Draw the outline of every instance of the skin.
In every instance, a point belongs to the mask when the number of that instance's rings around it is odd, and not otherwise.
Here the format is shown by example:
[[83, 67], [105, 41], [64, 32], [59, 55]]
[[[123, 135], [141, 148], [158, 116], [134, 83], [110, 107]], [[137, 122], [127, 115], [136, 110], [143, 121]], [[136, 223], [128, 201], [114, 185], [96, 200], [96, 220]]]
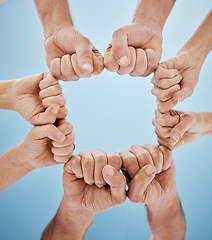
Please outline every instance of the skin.
[[[20, 79], [7, 81], [0, 81], [0, 108], [5, 109], [17, 111], [20, 115], [33, 125], [51, 124], [55, 122], [56, 118], [59, 119], [65, 118], [67, 115], [67, 110], [65, 107], [65, 99], [61, 91], [57, 98], [55, 102], [55, 98], [48, 98], [48, 100], [42, 101], [39, 95], [40, 90], [39, 86], [40, 82], [44, 80], [48, 73], [42, 73], [35, 75], [31, 76]], [[54, 86], [59, 88], [58, 81]], [[53, 79], [52, 75], [50, 78]], [[57, 115], [54, 113], [57, 112]]]
[[[164, 113], [168, 111], [179, 102], [184, 100], [193, 94], [195, 88], [197, 84], [199, 79], [199, 75], [203, 64], [208, 54], [212, 48], [212, 31], [211, 27], [212, 23], [212, 9], [210, 11], [204, 20], [199, 27], [188, 41], [178, 53], [176, 57], [162, 63], [159, 66], [155, 72], [152, 82], [154, 85], [153, 94], [156, 95], [161, 103], [159, 103], [159, 110]], [[169, 103], [165, 103], [162, 97], [172, 87], [171, 95], [169, 95], [173, 97], [169, 100]], [[179, 75], [179, 74], [181, 75], [181, 80]]]
[[[127, 151], [120, 152], [120, 155], [123, 161], [123, 165], [125, 168], [124, 172], [128, 174], [128, 184], [129, 188], [127, 195], [130, 201], [134, 203], [142, 203], [146, 204], [149, 222], [153, 235], [152, 239], [157, 240], [167, 240], [171, 239], [182, 240], [185, 238], [185, 219], [176, 188], [175, 173], [175, 168], [170, 150], [164, 147], [162, 147], [147, 145], [142, 146], [134, 145]], [[161, 172], [157, 174], [157, 167], [152, 163], [157, 161], [157, 159], [162, 162], [162, 166], [166, 165]], [[162, 156], [158, 153], [163, 149], [163, 154]], [[149, 159], [151, 155], [151, 162]]]
[[[91, 152], [83, 151], [77, 156], [73, 156], [68, 163], [65, 164], [64, 168], [63, 179], [64, 195], [60, 206], [58, 212], [46, 228], [42, 236], [41, 240], [58, 239], [64, 240], [69, 239], [77, 240], [83, 239], [88, 228], [92, 223], [97, 213], [121, 204], [126, 200], [126, 178], [119, 172], [121, 165], [120, 156], [113, 152], [108, 152], [103, 154], [102, 150], [98, 149]], [[102, 186], [95, 186], [99, 184], [99, 176], [108, 185]], [[107, 161], [105, 161], [105, 156], [107, 156]]]
[[158, 143], [172, 150], [180, 147], [185, 144], [193, 142], [197, 140], [201, 137], [207, 135], [212, 135], [212, 112], [186, 112], [175, 110], [171, 110], [168, 112], [163, 114], [156, 110], [155, 119], [153, 120], [153, 124], [155, 127], [155, 131], [157, 135]]
[[46, 51], [46, 58], [47, 64], [53, 76], [59, 79], [66, 81], [75, 81], [82, 77], [88, 77], [92, 76], [92, 74], [96, 75], [100, 74], [103, 70], [103, 57], [99, 52], [87, 38], [74, 28], [67, 0], [34, 0], [43, 25], [44, 31], [44, 44]]
[[35, 126], [29, 133], [24, 141], [1, 156], [0, 157], [0, 191], [2, 191], [34, 169], [39, 168], [55, 165], [61, 163], [67, 162], [70, 158], [74, 149], [74, 145], [73, 126], [66, 120], [64, 119], [57, 122], [57, 127], [51, 124], [40, 126]]
[[167, 18], [173, 6], [175, 1], [171, 0], [168, 1], [162, 0], [157, 1], [153, 0], [143, 0], [139, 4], [134, 17], [133, 23], [126, 26], [120, 28], [113, 33], [112, 40], [108, 47], [104, 57], [104, 64], [107, 69], [112, 72], [116, 72], [121, 75], [125, 74], [129, 74], [132, 76], [140, 76], [144, 77], [149, 75], [157, 68], [162, 52], [162, 31]]

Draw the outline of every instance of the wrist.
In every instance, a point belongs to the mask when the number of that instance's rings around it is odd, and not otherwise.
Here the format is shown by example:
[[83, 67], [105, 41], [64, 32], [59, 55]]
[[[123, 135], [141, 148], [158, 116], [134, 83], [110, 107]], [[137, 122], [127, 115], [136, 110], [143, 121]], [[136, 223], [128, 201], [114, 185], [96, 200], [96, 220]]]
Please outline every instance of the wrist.
[[60, 238], [61, 239], [69, 239], [71, 238], [67, 236], [71, 236], [73, 237], [71, 239], [75, 240], [83, 239], [87, 230], [91, 224], [92, 224], [95, 217], [95, 214], [89, 212], [83, 209], [80, 209], [69, 206], [67, 202], [65, 195], [62, 200], [59, 208], [54, 220], [55, 230], [58, 234], [61, 237], [61, 234], [67, 237], [67, 238], [64, 237]]
[[15, 110], [14, 104], [15, 104], [13, 91], [14, 89], [14, 84], [15, 80], [9, 80], [5, 81], [0, 81], [0, 108], [3, 109], [11, 110]]
[[211, 135], [212, 133], [212, 112], [201, 112], [198, 114], [200, 114], [202, 121], [203, 129], [201, 135], [202, 136]]

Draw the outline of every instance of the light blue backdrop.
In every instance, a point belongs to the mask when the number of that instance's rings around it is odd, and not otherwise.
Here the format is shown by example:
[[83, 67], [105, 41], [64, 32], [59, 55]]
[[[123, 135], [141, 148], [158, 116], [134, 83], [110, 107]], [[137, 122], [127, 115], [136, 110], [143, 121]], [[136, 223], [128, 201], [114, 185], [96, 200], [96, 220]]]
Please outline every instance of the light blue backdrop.
[[[76, 136], [76, 152], [86, 149], [91, 150], [98, 147], [107, 150], [119, 151], [128, 148], [133, 144], [156, 143], [156, 139], [151, 121], [154, 116], [155, 102], [155, 97], [151, 95], [151, 76], [146, 78], [132, 78], [128, 76], [119, 76], [105, 70], [100, 76], [73, 82], [62, 83], [64, 91], [67, 97], [67, 104], [69, 111], [68, 119], [74, 124]], [[15, 184], [0, 194], [0, 240], [34, 240], [39, 238], [44, 228], [53, 216], [58, 208], [63, 192], [61, 179], [62, 173], [62, 166], [50, 167], [52, 168], [39, 169], [31, 173]], [[45, 61], [45, 54], [43, 46], [43, 31], [32, 0], [10, 0], [0, 6], [0, 79], [4, 80], [18, 78], [48, 70]], [[174, 152], [174, 158], [177, 169], [177, 181], [179, 194], [181, 198], [187, 221], [187, 239], [197, 240], [202, 239], [206, 240], [212, 239], [211, 219], [212, 211], [211, 203], [212, 193], [211, 185], [212, 153], [212, 137], [204, 137], [197, 142], [183, 147]], [[110, 0], [104, 1], [94, 0], [90, 1], [72, 0], [71, 5], [76, 27], [94, 43], [103, 54], [114, 30], [131, 22], [136, 5], [138, 0]], [[127, 202], [123, 205], [99, 214], [86, 235], [86, 240], [95, 239], [107, 240], [105, 239], [148, 239], [150, 234], [144, 206]], [[173, 57], [191, 35], [212, 7], [211, 0], [178, 0], [164, 28], [163, 61]], [[32, 127], [16, 113], [0, 110], [0, 155], [23, 140]], [[179, 105], [177, 109], [199, 111], [212, 111], [211, 103], [212, 99], [211, 92], [212, 86], [211, 71], [212, 55], [210, 54], [205, 62], [200, 77], [199, 83], [193, 96]]]

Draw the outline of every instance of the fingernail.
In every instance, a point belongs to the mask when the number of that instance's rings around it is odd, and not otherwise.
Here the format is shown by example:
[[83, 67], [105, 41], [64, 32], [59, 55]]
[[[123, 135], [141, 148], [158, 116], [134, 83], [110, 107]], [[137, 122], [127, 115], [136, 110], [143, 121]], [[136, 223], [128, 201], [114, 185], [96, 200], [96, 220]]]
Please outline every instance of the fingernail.
[[85, 65], [84, 63], [82, 67], [86, 70], [88, 70], [90, 72], [94, 71], [93, 70], [93, 69], [92, 65], [91, 65], [87, 63]]
[[147, 165], [146, 169], [145, 167], [145, 172], [149, 175], [151, 175], [154, 171], [155, 173], [155, 169], [153, 165]]
[[174, 133], [173, 135], [173, 139], [177, 142], [179, 142], [180, 138], [180, 135], [178, 133]]
[[53, 113], [56, 114], [58, 113], [60, 106], [59, 105], [55, 105], [52, 110]]
[[120, 65], [124, 65], [128, 63], [128, 57], [126, 56], [124, 56], [120, 58], [119, 63]]
[[106, 171], [109, 176], [113, 176], [115, 172], [113, 168], [111, 167], [107, 167], [106, 169], [108, 170]]

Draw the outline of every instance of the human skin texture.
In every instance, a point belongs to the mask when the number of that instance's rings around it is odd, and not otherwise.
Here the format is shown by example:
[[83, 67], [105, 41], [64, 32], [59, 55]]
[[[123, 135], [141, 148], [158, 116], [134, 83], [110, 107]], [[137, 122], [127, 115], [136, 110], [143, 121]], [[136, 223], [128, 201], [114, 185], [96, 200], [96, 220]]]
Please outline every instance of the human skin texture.
[[160, 113], [157, 109], [155, 112], [155, 117], [153, 121], [153, 125], [155, 126], [155, 132], [157, 135], [157, 139], [159, 144], [165, 146], [170, 149], [174, 150], [186, 144], [193, 142], [197, 140], [201, 137], [207, 135], [212, 135], [212, 112], [190, 112], [174, 110], [171, 110], [165, 113]]
[[71, 124], [65, 119], [61, 120], [58, 120], [55, 125], [51, 124], [40, 126], [36, 126], [32, 129], [23, 142], [11, 149], [7, 152], [0, 156], [0, 191], [2, 191], [34, 169], [49, 166], [55, 165], [61, 163], [67, 162], [71, 158], [74, 147], [74, 141], [73, 128]]
[[[146, 144], [145, 146], [134, 145], [128, 150], [120, 153], [123, 162], [124, 172], [128, 174], [128, 183], [129, 189], [127, 193], [128, 199], [134, 203], [145, 203], [147, 209], [149, 222], [153, 235], [152, 239], [157, 240], [167, 240], [171, 239], [182, 240], [185, 238], [185, 218], [176, 189], [175, 172], [175, 168], [172, 156], [171, 151], [164, 147]], [[160, 171], [158, 174], [158, 165], [154, 165], [159, 161]]]
[[[176, 57], [161, 63], [155, 72], [152, 82], [154, 85], [153, 94], [157, 96], [159, 102], [161, 112], [166, 112], [168, 111], [179, 102], [184, 100], [193, 94], [194, 91], [199, 79], [199, 75], [203, 64], [208, 54], [212, 48], [212, 9], [210, 11], [204, 20], [198, 28], [193, 35], [178, 53]], [[163, 99], [160, 97], [166, 94], [166, 92], [170, 92], [169, 99], [169, 104]], [[171, 106], [167, 109], [167, 105]], [[179, 73], [182, 77], [180, 79]]]
[[[56, 119], [64, 119], [67, 115], [67, 110], [65, 107], [65, 99], [61, 92], [57, 97], [57, 101], [53, 98], [43, 102], [42, 101], [39, 95], [40, 91], [39, 85], [42, 80], [44, 80], [48, 73], [42, 73], [36, 75], [30, 76], [20, 79], [5, 81], [0, 81], [0, 109], [5, 109], [17, 111], [20, 115], [33, 125], [37, 125], [50, 124], [54, 123]], [[58, 81], [54, 86], [59, 88]], [[54, 113], [57, 112], [57, 115]]]
[[44, 231], [41, 239], [44, 240], [57, 239], [66, 240], [70, 239], [75, 240], [83, 240], [88, 228], [92, 223], [97, 213], [121, 204], [126, 200], [126, 179], [123, 174], [120, 173], [121, 163], [120, 156], [113, 152], [104, 152], [99, 149], [90, 152], [86, 151], [81, 152], [80, 154], [71, 158], [69, 162], [64, 165], [63, 180], [64, 193], [63, 198], [57, 213]]
[[74, 27], [72, 19], [70, 13], [68, 2], [67, 0], [34, 0], [43, 25], [44, 33], [44, 44], [46, 51], [46, 58], [47, 64], [53, 76], [59, 79], [66, 81], [75, 81], [82, 77], [88, 77], [92, 76], [92, 74], [96, 75], [100, 74], [103, 70], [103, 58], [100, 53], [89, 40], [78, 31]]
[[110, 43], [104, 56], [104, 64], [107, 69], [112, 72], [116, 72], [121, 75], [125, 74], [129, 74], [132, 76], [140, 76], [144, 77], [149, 75], [157, 68], [162, 52], [162, 39], [163, 41], [162, 33], [164, 25], [166, 21], [175, 2], [175, 0], [142, 0], [139, 4], [136, 11], [134, 18], [133, 23], [120, 28], [113, 33], [112, 41]]

